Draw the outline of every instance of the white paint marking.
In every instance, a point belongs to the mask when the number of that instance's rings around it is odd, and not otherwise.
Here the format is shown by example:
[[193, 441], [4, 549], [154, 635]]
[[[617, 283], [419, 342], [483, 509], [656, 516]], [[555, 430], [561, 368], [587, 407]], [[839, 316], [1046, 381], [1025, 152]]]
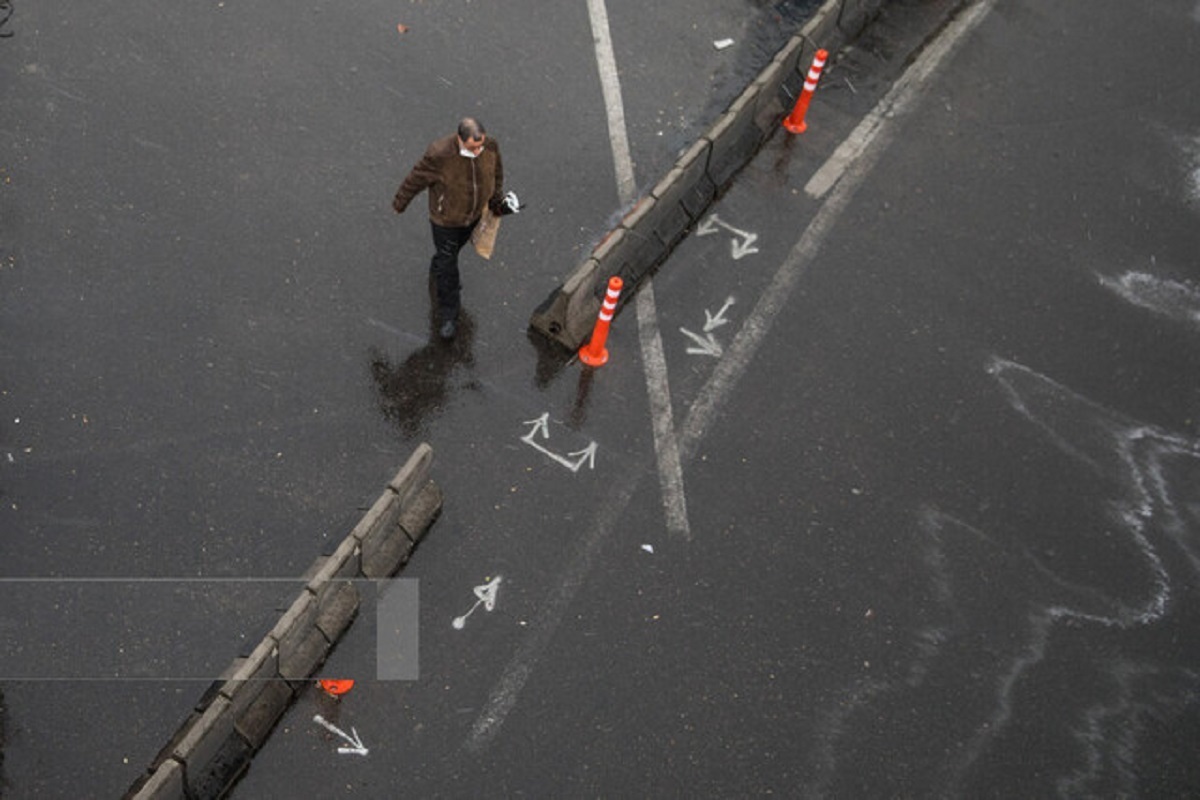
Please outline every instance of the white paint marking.
[[637, 491], [641, 488], [643, 477], [641, 470], [631, 469], [620, 474], [608, 489], [606, 502], [601, 505], [599, 512], [586, 529], [582, 538], [575, 543], [575, 549], [567, 568], [538, 609], [536, 618], [529, 623], [529, 631], [493, 689], [484, 708], [479, 715], [464, 746], [470, 752], [481, 752], [496, 735], [515, 704], [536, 663], [559, 627], [573, 599], [589, 574], [596, 555]]
[[951, 24], [921, 55], [896, 82], [885, 96], [806, 184], [805, 191], [813, 198], [821, 198], [872, 145], [873, 141], [882, 134], [889, 121], [906, 113], [917, 99], [924, 84], [942, 62], [957, 46], [965, 34], [974, 28], [994, 4], [996, 0], [982, 0], [977, 4], [966, 9]]
[[[636, 303], [640, 343], [649, 399], [656, 457], [668, 531], [690, 540], [690, 526], [688, 522], [682, 468], [678, 455], [678, 441], [675, 431], [666, 362], [657, 318], [652, 279], [646, 279], [638, 293]], [[623, 207], [636, 201], [636, 188], [617, 68], [613, 51], [605, 3], [601, 0], [588, 0], [589, 17], [594, 37], [597, 62], [607, 114], [619, 199]]]
[[549, 411], [534, 420], [529, 420], [522, 424], [532, 425], [530, 430], [521, 440], [574, 473], [576, 473], [586, 464], [593, 470], [595, 465], [595, 454], [598, 448], [597, 442], [593, 441], [584, 449], [568, 453], [565, 457], [555, 453], [536, 441], [536, 437], [540, 433], [543, 439], [549, 439]]
[[497, 600], [498, 588], [502, 580], [502, 576], [498, 576], [487, 583], [473, 588], [473, 592], [477, 599], [475, 603], [467, 613], [455, 618], [452, 623], [452, 627], [457, 630], [461, 630], [465, 627], [466, 619], [482, 604], [487, 612], [493, 611]]
[[1130, 271], [1116, 277], [1099, 276], [1101, 284], [1131, 303], [1177, 321], [1200, 326], [1200, 289], [1187, 283], [1182, 283], [1142, 272]]
[[[869, 138], [860, 137], [855, 157], [847, 162], [836, 154], [818, 171], [818, 175], [836, 173], [827, 198], [781, 266], [691, 407], [680, 434], [680, 446], [683, 459], [688, 459], [703, 438], [731, 390], [738, 382], [779, 312], [790, 297], [802, 275], [821, 247], [826, 236], [848, 204], [890, 141], [892, 130], [880, 109], [897, 107], [897, 87], [903, 86], [904, 106], [923, 88], [935, 69], [981, 21], [996, 0], [982, 0], [977, 4], [966, 9], [948, 25], [903, 75], [871, 114], [877, 121]], [[826, 169], [836, 160], [839, 165], [836, 169]]]
[[691, 535], [681, 463], [673, 415], [664, 350], [656, 316], [653, 283], [648, 280], [639, 292], [637, 299], [639, 333], [647, 385], [655, 450], [667, 529], [669, 533], [690, 541]]
[[717, 342], [711, 332], [707, 333], [703, 337], [685, 328], [680, 327], [679, 331], [696, 342], [696, 346], [688, 347], [686, 351], [689, 354], [710, 356], [719, 358], [723, 352], [721, 345]]
[[711, 314], [706, 308], [705, 312], [706, 320], [703, 330], [707, 334], [715, 329], [724, 325], [730, 321], [725, 318], [725, 313], [736, 301], [731, 295], [726, 300], [724, 304], [715, 315]]
[[588, 0], [587, 5], [594, 39], [597, 62], [603, 97], [606, 107], [610, 141], [615, 166], [619, 199], [623, 206], [632, 203], [636, 197], [636, 188], [618, 74], [604, 0]]
[[[600, 546], [615, 527], [639, 487], [641, 476], [637, 470], [628, 470], [615, 481], [597, 515], [587, 530], [559, 583], [552, 588], [537, 617], [530, 625], [530, 631], [493, 689], [464, 746], [471, 752], [480, 752], [496, 736], [514, 706], [537, 661], [560, 625], [571, 602], [586, 578]], [[735, 386], [750, 358], [826, 233], [843, 210], [872, 164], [874, 158], [864, 158], [830, 196], [778, 271], [774, 280], [735, 339], [736, 357], [722, 359], [699, 397], [693, 404], [679, 441], [681, 459], [690, 456], [702, 440], [729, 391]], [[985, 0], [970, 13], [968, 25], [950, 24], [940, 36], [960, 38], [980, 21], [996, 0]], [[881, 149], [886, 140], [877, 138], [875, 148]], [[786, 294], [773, 294], [776, 288], [784, 289]]]
[[723, 228], [735, 237], [731, 242], [731, 254], [734, 260], [739, 260], [745, 256], [759, 252], [757, 247], [753, 246], [758, 237], [755, 233], [744, 231], [734, 227], [719, 218], [715, 212], [695, 228], [696, 236], [703, 236], [718, 232], [718, 228]]
[[352, 736], [330, 723], [318, 714], [313, 717], [313, 721], [317, 723], [332, 733], [342, 738], [347, 742], [349, 746], [339, 746], [337, 750], [338, 754], [354, 754], [366, 757], [369, 752], [355, 728], [351, 727]]

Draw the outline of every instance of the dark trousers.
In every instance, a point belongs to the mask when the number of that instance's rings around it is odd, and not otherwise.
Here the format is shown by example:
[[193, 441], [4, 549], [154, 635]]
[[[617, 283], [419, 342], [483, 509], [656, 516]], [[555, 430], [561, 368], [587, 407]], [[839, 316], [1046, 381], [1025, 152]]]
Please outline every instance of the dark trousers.
[[458, 253], [469, 242], [476, 223], [465, 227], [444, 227], [431, 222], [435, 252], [431, 261], [430, 270], [435, 282], [438, 307], [438, 317], [440, 321], [452, 320], [457, 317], [460, 307], [461, 286], [458, 265]]

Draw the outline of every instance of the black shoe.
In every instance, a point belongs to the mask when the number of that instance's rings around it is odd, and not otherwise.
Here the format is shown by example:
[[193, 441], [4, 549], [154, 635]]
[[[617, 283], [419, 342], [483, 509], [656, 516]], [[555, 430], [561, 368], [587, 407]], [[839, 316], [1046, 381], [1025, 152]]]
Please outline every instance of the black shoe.
[[443, 322], [439, 329], [439, 335], [444, 340], [449, 340], [454, 338], [457, 332], [457, 328], [455, 320], [451, 319]]

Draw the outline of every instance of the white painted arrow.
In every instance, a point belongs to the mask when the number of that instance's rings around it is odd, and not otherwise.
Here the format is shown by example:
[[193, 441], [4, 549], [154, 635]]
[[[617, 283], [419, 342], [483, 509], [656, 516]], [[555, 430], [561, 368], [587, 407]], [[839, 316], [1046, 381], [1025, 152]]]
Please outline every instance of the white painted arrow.
[[729, 307], [734, 304], [735, 300], [732, 296], [727, 298], [724, 304], [715, 316], [705, 309], [706, 321], [703, 330], [707, 333], [723, 325], [727, 324], [729, 320], [725, 319], [725, 314]]
[[533, 425], [528, 434], [521, 439], [532, 445], [533, 440], [537, 433], [541, 433], [543, 439], [549, 439], [549, 413], [548, 411], [535, 420], [529, 420], [522, 424]]
[[680, 332], [684, 334], [696, 342], [698, 346], [694, 347], [688, 347], [686, 352], [690, 354], [703, 355], [707, 355], [715, 357], [720, 357], [723, 352], [722, 346], [718, 343], [712, 333], [708, 333], [704, 336], [699, 335], [684, 328], [679, 328]]
[[698, 225], [696, 229], [696, 236], [703, 236], [718, 232], [718, 228], [723, 228], [737, 237], [731, 243], [731, 254], [734, 260], [739, 260], [743, 257], [758, 252], [758, 248], [752, 245], [758, 239], [757, 234], [741, 230], [730, 225], [721, 219], [714, 213], [709, 218]]
[[368, 750], [359, 736], [356, 729], [352, 727], [351, 729], [353, 736], [343, 731], [326, 720], [319, 714], [314, 716], [313, 721], [319, 724], [332, 733], [344, 739], [348, 744], [348, 746], [339, 746], [337, 750], [339, 754], [354, 754], [364, 756], [368, 755]]
[[482, 604], [487, 612], [491, 612], [495, 607], [499, 585], [502, 580], [502, 576], [498, 576], [486, 584], [474, 587], [473, 591], [477, 600], [470, 610], [465, 614], [453, 620], [452, 625], [455, 629], [460, 630], [465, 626], [466, 619]]
[[532, 447], [576, 474], [586, 463], [590, 469], [594, 469], [595, 456], [598, 446], [594, 441], [582, 450], [571, 452], [565, 457], [553, 452], [535, 440], [540, 431], [542, 439], [549, 439], [549, 411], [535, 420], [530, 420], [523, 423], [532, 426], [530, 430], [521, 440]]

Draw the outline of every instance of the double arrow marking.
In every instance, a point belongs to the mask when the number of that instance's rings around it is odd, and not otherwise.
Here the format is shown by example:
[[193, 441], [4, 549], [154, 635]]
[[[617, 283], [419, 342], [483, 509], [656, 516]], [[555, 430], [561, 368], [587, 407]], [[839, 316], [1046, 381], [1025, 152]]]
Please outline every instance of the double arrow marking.
[[549, 439], [549, 412], [546, 412], [537, 419], [528, 421], [522, 424], [532, 425], [530, 430], [521, 440], [532, 447], [575, 473], [586, 463], [590, 469], [594, 469], [595, 454], [598, 446], [596, 442], [591, 442], [588, 447], [582, 450], [568, 453], [566, 457], [556, 454], [545, 447], [536, 440], [539, 431], [543, 440]]
[[731, 255], [734, 260], [738, 260], [745, 256], [758, 252], [758, 248], [752, 245], [757, 239], [757, 234], [740, 230], [723, 221], [714, 213], [706, 220], [701, 223], [695, 230], [696, 236], [703, 236], [718, 232], [718, 228], [723, 228], [735, 236], [731, 243]]
[[719, 311], [714, 315], [706, 309], [705, 313], [706, 321], [703, 329], [705, 336], [697, 334], [685, 328], [680, 328], [680, 332], [684, 334], [694, 341], [697, 346], [687, 347], [687, 353], [692, 354], [720, 357], [724, 351], [713, 335], [712, 331], [728, 323], [725, 313], [735, 301], [733, 297], [729, 297]]

